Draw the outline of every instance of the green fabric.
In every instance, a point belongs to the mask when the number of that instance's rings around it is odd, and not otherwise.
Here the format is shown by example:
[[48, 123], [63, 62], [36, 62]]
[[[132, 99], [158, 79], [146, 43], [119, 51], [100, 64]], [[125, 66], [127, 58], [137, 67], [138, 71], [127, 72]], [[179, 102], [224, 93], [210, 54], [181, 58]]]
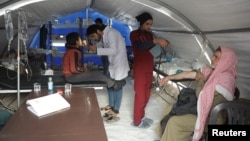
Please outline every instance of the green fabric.
[[12, 114], [6, 110], [4, 109], [0, 109], [0, 131], [3, 127], [12, 116]]

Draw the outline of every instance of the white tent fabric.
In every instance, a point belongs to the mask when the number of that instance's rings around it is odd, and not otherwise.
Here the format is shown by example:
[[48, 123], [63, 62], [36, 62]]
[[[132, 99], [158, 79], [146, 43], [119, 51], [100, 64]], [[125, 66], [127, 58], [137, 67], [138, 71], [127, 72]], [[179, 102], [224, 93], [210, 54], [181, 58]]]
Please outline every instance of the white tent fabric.
[[[250, 99], [249, 93], [250, 89], [248, 86], [250, 69], [248, 69], [249, 64], [250, 42], [250, 20], [249, 16], [250, 10], [250, 1], [248, 0], [197, 0], [143, 0], [43, 0], [39, 1], [35, 0], [1, 0], [0, 5], [0, 53], [3, 55], [8, 44], [6, 39], [3, 13], [8, 9], [14, 8], [18, 4], [26, 4], [26, 2], [32, 2], [26, 5], [21, 5], [20, 8], [28, 13], [27, 19], [29, 28], [28, 33], [31, 40], [35, 33], [40, 27], [44, 23], [50, 20], [87, 8], [91, 8], [113, 19], [119, 20], [133, 27], [136, 27], [136, 23], [134, 17], [143, 11], [147, 11], [151, 13], [154, 19], [153, 30], [157, 36], [160, 36], [169, 40], [171, 49], [175, 51], [175, 55], [186, 59], [192, 61], [196, 59], [205, 63], [210, 62], [204, 58], [204, 53], [206, 52], [210, 55], [215, 48], [220, 45], [229, 47], [234, 49], [239, 59], [239, 63], [237, 67], [238, 71], [237, 85], [241, 93], [240, 97]], [[15, 46], [16, 40], [14, 40], [11, 46]], [[14, 14], [14, 23], [16, 23], [16, 19]], [[17, 37], [15, 33], [15, 38]]]

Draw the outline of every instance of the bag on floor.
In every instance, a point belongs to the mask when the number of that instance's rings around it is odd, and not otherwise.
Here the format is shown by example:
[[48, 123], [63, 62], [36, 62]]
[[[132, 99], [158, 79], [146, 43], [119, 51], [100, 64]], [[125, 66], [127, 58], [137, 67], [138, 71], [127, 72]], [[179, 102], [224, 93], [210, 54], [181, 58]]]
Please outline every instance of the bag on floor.
[[172, 109], [168, 115], [164, 116], [164, 117], [161, 121], [162, 132], [164, 132], [166, 126], [168, 121], [171, 116], [176, 115], [192, 114], [197, 115], [197, 98], [195, 92], [195, 90], [190, 88], [183, 88], [178, 96], [177, 102], [173, 105]]

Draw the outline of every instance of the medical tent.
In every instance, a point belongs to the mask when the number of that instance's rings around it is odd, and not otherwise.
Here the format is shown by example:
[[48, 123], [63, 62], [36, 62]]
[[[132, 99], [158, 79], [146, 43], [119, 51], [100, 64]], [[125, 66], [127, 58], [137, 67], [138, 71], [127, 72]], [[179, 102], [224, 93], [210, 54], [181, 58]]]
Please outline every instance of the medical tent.
[[[41, 29], [45, 24], [49, 32], [53, 32], [57, 35], [65, 34], [68, 29], [60, 30], [66, 27], [72, 31], [78, 31], [82, 28], [81, 33], [85, 33], [86, 26], [94, 22], [97, 17], [101, 17], [105, 23], [117, 28], [123, 35], [126, 41], [127, 46], [130, 46], [129, 36], [129, 32], [139, 27], [135, 17], [142, 12], [148, 12], [152, 14], [154, 21], [152, 31], [156, 36], [164, 38], [168, 40], [170, 44], [166, 51], [170, 55], [184, 60], [190, 64], [197, 62], [201, 64], [211, 64], [210, 58], [214, 50], [219, 46], [225, 46], [233, 49], [236, 53], [238, 57], [237, 73], [237, 86], [240, 91], [240, 97], [250, 99], [249, 93], [250, 89], [248, 85], [250, 78], [249, 60], [250, 48], [250, 1], [248, 0], [156, 0], [1, 0], [0, 5], [0, 52], [1, 58], [7, 58], [9, 49], [17, 50], [18, 44], [18, 30], [20, 26], [20, 22], [28, 26], [23, 29], [26, 33], [21, 38], [26, 44], [21, 43], [22, 47], [28, 50], [36, 48], [41, 48], [39, 41]], [[54, 62], [47, 58], [49, 56], [53, 58], [50, 51], [52, 50], [51, 45], [54, 38], [61, 37], [50, 34], [46, 43], [45, 48], [42, 48], [45, 54], [45, 61], [51, 65], [60, 63], [60, 54], [59, 59], [55, 57]], [[6, 19], [12, 20], [13, 26], [6, 28]], [[57, 48], [58, 53], [63, 52], [62, 46]], [[98, 62], [98, 57], [94, 57], [94, 61]], [[10, 28], [13, 28], [13, 32], [10, 32]], [[79, 27], [79, 21], [82, 22]]]

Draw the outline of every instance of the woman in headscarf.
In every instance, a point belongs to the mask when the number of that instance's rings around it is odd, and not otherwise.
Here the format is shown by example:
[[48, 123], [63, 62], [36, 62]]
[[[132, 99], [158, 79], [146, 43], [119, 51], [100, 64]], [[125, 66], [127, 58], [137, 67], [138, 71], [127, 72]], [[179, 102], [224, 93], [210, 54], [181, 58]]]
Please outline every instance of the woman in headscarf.
[[[197, 115], [192, 114], [188, 114], [177, 116], [172, 116], [168, 121], [164, 131], [161, 138], [161, 141], [188, 141], [192, 133], [194, 133], [193, 137], [193, 141], [199, 141], [202, 136], [203, 132], [206, 127], [210, 112], [213, 107], [218, 104], [224, 101], [232, 101], [234, 98], [234, 96], [237, 71], [236, 73], [236, 67], [238, 60], [233, 50], [225, 47], [219, 46], [214, 53], [212, 60], [212, 67], [204, 66], [201, 70], [197, 70], [188, 72], [184, 72], [168, 76], [160, 80], [160, 86], [166, 83], [170, 80], [193, 79], [198, 81], [196, 89], [196, 96], [198, 97], [197, 106]], [[225, 118], [222, 113], [217, 120], [218, 124], [222, 124], [225, 122]], [[168, 106], [165, 111], [163, 115], [167, 115], [171, 110], [172, 106]]]
[[130, 38], [134, 55], [133, 65], [134, 79], [134, 88], [135, 92], [134, 105], [134, 116], [132, 125], [133, 125], [140, 128], [146, 128], [150, 127], [150, 124], [152, 124], [153, 120], [145, 117], [145, 108], [147, 104], [150, 97], [151, 87], [152, 83], [153, 71], [154, 64], [153, 60], [153, 56], [150, 52], [149, 50], [158, 43], [163, 48], [167, 47], [168, 43], [165, 39], [158, 38], [154, 38], [154, 36], [150, 29], [153, 23], [153, 19], [151, 15], [150, 14], [145, 12], [137, 16], [136, 17], [136, 18], [140, 25], [138, 29], [131, 32], [130, 34]]

